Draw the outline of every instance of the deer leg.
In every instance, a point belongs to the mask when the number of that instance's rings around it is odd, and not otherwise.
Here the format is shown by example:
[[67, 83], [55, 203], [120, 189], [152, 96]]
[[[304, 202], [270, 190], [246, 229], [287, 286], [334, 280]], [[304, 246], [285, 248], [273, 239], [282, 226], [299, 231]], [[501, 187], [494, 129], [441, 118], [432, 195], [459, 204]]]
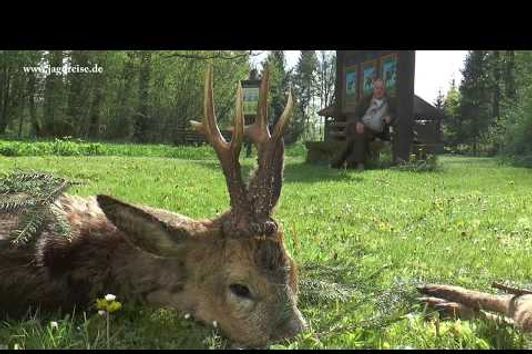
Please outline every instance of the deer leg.
[[513, 295], [495, 295], [466, 289], [461, 287], [448, 285], [428, 284], [417, 288], [420, 292], [426, 295], [446, 300], [448, 302], [452, 302], [460, 304], [475, 310], [483, 310], [501, 313], [505, 315], [509, 315], [510, 304]]
[[[482, 314], [482, 317], [491, 320], [503, 321], [515, 325], [522, 330], [526, 332], [532, 332], [532, 294], [514, 295], [496, 295], [470, 290], [455, 286], [430, 284], [418, 287], [418, 291], [430, 297], [425, 298], [428, 305], [434, 305], [445, 310], [458, 309], [458, 312], [467, 312], [464, 306]], [[498, 315], [491, 314], [485, 311], [489, 311], [505, 315], [502, 318]], [[457, 305], [450, 304], [455, 302]]]
[[470, 320], [477, 318], [497, 323], [505, 323], [511, 325], [515, 325], [515, 323], [512, 319], [505, 316], [495, 314], [481, 310], [477, 310], [475, 309], [456, 302], [450, 302], [444, 299], [433, 297], [423, 297], [419, 299], [426, 303], [430, 307], [455, 319]]
[[471, 308], [459, 303], [455, 302], [450, 302], [444, 299], [433, 297], [422, 297], [418, 300], [420, 300], [430, 307], [451, 317], [455, 319], [459, 318], [461, 319], [468, 320], [474, 318], [479, 312]]

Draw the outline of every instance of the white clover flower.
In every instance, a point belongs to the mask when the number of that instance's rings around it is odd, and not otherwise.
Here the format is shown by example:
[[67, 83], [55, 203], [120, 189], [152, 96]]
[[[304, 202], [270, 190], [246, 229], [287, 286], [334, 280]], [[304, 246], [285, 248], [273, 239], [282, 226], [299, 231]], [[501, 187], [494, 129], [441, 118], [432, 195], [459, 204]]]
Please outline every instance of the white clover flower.
[[53, 329], [58, 329], [58, 322], [54, 321], [51, 321], [50, 323], [50, 327]]
[[192, 316], [188, 313], [186, 313], [184, 316], [185, 319], [188, 319]]
[[212, 324], [215, 329], [216, 327], [217, 329], [218, 325], [217, 321], [213, 321]]
[[98, 313], [99, 315], [104, 316], [106, 313], [107, 312], [103, 310], [99, 310]]
[[105, 295], [105, 300], [110, 301], [112, 301], [116, 300], [116, 296], [112, 294], [109, 294]]

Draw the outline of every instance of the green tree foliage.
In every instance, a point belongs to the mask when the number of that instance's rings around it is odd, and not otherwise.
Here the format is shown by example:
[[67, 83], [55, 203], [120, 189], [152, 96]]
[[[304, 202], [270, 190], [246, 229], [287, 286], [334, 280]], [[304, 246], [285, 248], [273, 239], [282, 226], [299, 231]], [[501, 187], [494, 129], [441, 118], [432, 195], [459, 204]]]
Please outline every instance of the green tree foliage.
[[442, 110], [444, 109], [445, 97], [440, 88], [438, 91], [438, 94], [434, 102], [434, 105], [437, 109]]
[[313, 139], [320, 138], [319, 134], [320, 122], [317, 115], [318, 107], [323, 108], [333, 103], [334, 99], [334, 89], [336, 74], [336, 57], [333, 51], [302, 51], [295, 67], [287, 69], [286, 59], [283, 51], [271, 51], [262, 64], [270, 67], [270, 125], [274, 125], [282, 113], [286, 104], [287, 92], [291, 89], [294, 95], [294, 116], [291, 121], [285, 136], [285, 142], [290, 144], [302, 139]]
[[460, 97], [460, 93], [455, 84], [455, 80], [453, 79], [450, 87], [444, 100], [442, 108], [444, 112], [443, 130], [446, 141], [448, 145], [457, 145], [461, 139], [460, 133], [462, 132], [460, 125], [461, 122], [459, 114]]
[[[234, 100], [238, 81], [248, 78], [250, 67], [250, 53], [245, 51], [139, 51], [52, 50], [48, 51], [0, 51], [0, 136], [11, 138], [49, 139], [69, 137], [82, 140], [101, 141], [186, 144], [191, 132], [189, 120], [202, 119], [203, 83], [206, 66], [210, 63], [214, 68], [214, 84], [216, 111], [221, 129], [231, 126], [234, 115]], [[285, 108], [288, 90], [292, 90], [295, 101], [294, 117], [288, 129], [286, 140], [288, 144], [301, 139], [319, 139], [321, 121], [316, 111], [333, 103], [336, 72], [334, 51], [302, 51], [296, 66], [288, 70], [284, 51], [270, 51], [262, 65], [269, 65], [271, 78], [270, 103], [270, 125], [275, 124]]]
[[315, 51], [301, 51], [300, 56], [296, 65], [293, 75], [294, 90], [296, 95], [296, 108], [294, 111], [294, 117], [291, 124], [291, 129], [294, 135], [298, 137], [305, 133], [306, 131], [311, 125], [310, 119], [314, 112], [312, 111], [314, 100], [318, 91], [318, 86], [316, 77], [318, 69], [318, 59]]
[[336, 65], [336, 55], [334, 51], [318, 51], [318, 60], [317, 81], [319, 93], [320, 107], [323, 108], [332, 105], [335, 98]]
[[505, 57], [512, 62], [506, 64], [512, 66], [514, 70], [507, 70], [506, 76], [509, 71], [514, 73], [510, 79], [505, 91], [507, 92], [503, 107], [500, 137], [501, 150], [503, 154], [511, 156], [516, 160], [526, 163], [528, 166], [532, 166], [532, 52], [526, 51], [519, 51], [510, 56]]
[[[27, 138], [60, 138], [68, 136], [81, 139], [170, 143], [185, 144], [185, 135], [191, 130], [188, 121], [202, 117], [203, 83], [206, 66], [210, 63], [214, 66], [214, 85], [217, 113], [222, 129], [230, 124], [233, 117], [235, 93], [238, 81], [246, 78], [249, 72], [249, 52], [239, 51], [216, 52], [205, 51], [0, 51], [0, 135]], [[55, 72], [52, 68], [87, 68], [91, 71], [101, 67], [101, 72]], [[41, 67], [39, 71], [28, 71], [27, 67]]]
[[478, 153], [478, 146], [480, 137], [487, 132], [491, 120], [490, 111], [490, 96], [488, 80], [488, 60], [486, 51], [470, 51], [465, 61], [465, 65], [462, 72], [463, 76], [462, 82], [459, 89], [461, 96], [459, 109], [461, 118], [459, 135], [461, 141], [471, 145], [474, 153]]
[[[514, 130], [519, 126], [516, 122], [520, 120], [526, 112], [522, 111], [526, 103], [526, 88], [530, 80], [528, 68], [530, 64], [526, 52], [502, 51], [470, 51], [466, 57], [462, 81], [459, 88], [459, 95], [448, 93], [444, 106], [446, 113], [445, 132], [448, 145], [456, 147], [464, 147], [475, 155], [482, 154], [491, 155], [506, 151], [507, 142], [515, 140]], [[459, 110], [455, 110], [457, 101]]]
[[[67, 86], [60, 73], [54, 72], [46, 75], [44, 87], [43, 118], [43, 130], [42, 134], [47, 137], [60, 136], [64, 136], [68, 135], [68, 128], [65, 117], [65, 111], [67, 99]], [[44, 64], [52, 68], [59, 68], [63, 66], [63, 62], [65, 58], [66, 53], [62, 51], [52, 51], [45, 53]]]
[[32, 106], [33, 101], [25, 102], [29, 91], [35, 90], [35, 77], [30, 77], [27, 81], [24, 76], [22, 67], [23, 63], [30, 63], [36, 66], [40, 57], [39, 52], [17, 51], [0, 51], [0, 134], [4, 134], [10, 124], [21, 129], [20, 126], [24, 123], [22, 115], [26, 105]]
[[[68, 93], [67, 102], [67, 114], [65, 118], [65, 123], [70, 131], [74, 133], [70, 135], [77, 136], [81, 135], [79, 121], [85, 121], [85, 116], [88, 111], [89, 100], [86, 99], [90, 92], [89, 87], [88, 75], [81, 75], [68, 75], [67, 78]], [[73, 51], [70, 56], [70, 65], [87, 67], [89, 64], [89, 52], [85, 51]]]
[[291, 80], [290, 76], [291, 72], [286, 69], [286, 59], [283, 51], [271, 51], [262, 64], [263, 66], [268, 66], [270, 71], [270, 108], [271, 106], [269, 120], [272, 127], [280, 117], [285, 107], [287, 95], [286, 94], [290, 88]]
[[151, 67], [152, 53], [148, 51], [143, 51], [139, 53], [140, 66], [138, 84], [138, 104], [135, 116], [134, 133], [134, 138], [137, 142], [144, 143], [148, 141], [148, 133], [150, 121], [150, 107], [149, 103], [150, 93], [150, 78], [152, 69]]

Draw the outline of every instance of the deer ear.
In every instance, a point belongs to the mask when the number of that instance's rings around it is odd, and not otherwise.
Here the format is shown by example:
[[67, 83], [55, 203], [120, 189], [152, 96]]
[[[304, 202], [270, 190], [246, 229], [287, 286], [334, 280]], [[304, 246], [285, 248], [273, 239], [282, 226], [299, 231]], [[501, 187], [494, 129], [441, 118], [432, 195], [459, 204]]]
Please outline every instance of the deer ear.
[[147, 252], [160, 256], [176, 256], [180, 248], [179, 245], [190, 236], [188, 230], [181, 228], [177, 228], [159, 219], [147, 211], [120, 201], [105, 195], [97, 195], [97, 202], [109, 220], [119, 229], [125, 233], [127, 240], [135, 246]]

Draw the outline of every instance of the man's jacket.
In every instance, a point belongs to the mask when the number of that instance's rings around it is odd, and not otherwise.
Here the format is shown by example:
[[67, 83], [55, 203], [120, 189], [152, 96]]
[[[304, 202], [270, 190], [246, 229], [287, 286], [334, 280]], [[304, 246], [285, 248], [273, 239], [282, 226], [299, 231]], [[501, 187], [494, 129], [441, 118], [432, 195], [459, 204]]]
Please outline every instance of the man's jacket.
[[[359, 101], [356, 107], [354, 116], [350, 117], [349, 120], [355, 119], [358, 122], [362, 122], [362, 118], [365, 114], [369, 107], [372, 99], [373, 98], [373, 94], [364, 97]], [[392, 120], [390, 124], [393, 125], [396, 118], [396, 99], [385, 94], [384, 98], [386, 99], [388, 106], [388, 113]]]

